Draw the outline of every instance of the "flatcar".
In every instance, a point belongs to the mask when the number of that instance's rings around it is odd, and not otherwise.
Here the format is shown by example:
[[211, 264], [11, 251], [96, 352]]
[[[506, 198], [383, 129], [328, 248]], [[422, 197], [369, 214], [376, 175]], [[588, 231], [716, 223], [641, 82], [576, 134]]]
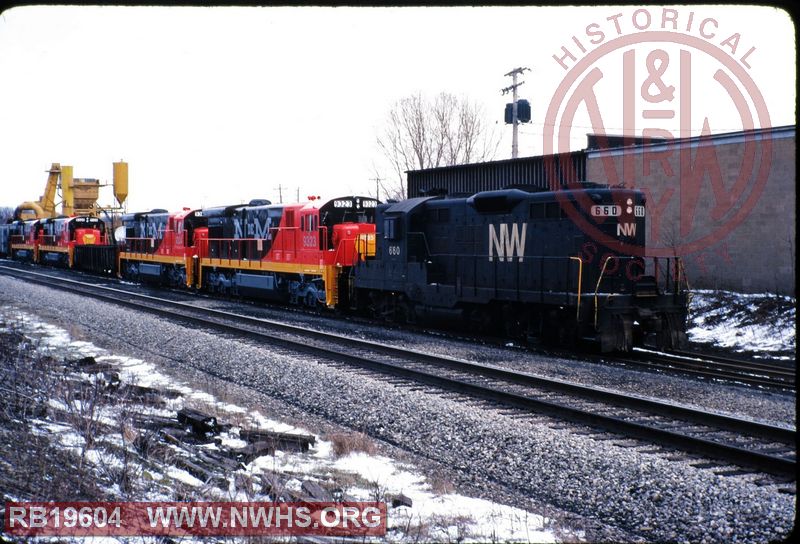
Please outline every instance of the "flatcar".
[[482, 192], [466, 198], [424, 197], [378, 206], [376, 213], [376, 255], [356, 264], [349, 285], [353, 306], [385, 318], [444, 326], [469, 327], [484, 331], [493, 329], [513, 337], [571, 340], [582, 339], [598, 343], [602, 351], [625, 350], [642, 343], [663, 348], [676, 347], [684, 343], [688, 287], [679, 259], [649, 259], [645, 257], [645, 195], [640, 191], [584, 182], [560, 191], [526, 191], [515, 189]]

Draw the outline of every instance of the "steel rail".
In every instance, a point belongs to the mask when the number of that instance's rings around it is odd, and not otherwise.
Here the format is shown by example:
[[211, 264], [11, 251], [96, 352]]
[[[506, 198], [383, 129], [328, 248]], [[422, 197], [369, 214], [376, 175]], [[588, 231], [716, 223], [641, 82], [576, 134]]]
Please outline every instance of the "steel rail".
[[722, 364], [711, 360], [702, 360], [699, 355], [695, 359], [664, 353], [641, 351], [635, 351], [631, 354], [607, 357], [607, 360], [651, 368], [671, 370], [711, 379], [731, 380], [752, 385], [782, 389], [795, 390], [795, 373], [785, 368], [778, 370], [768, 371], [759, 369], [737, 368], [729, 364], [730, 369], [722, 368]]
[[684, 350], [672, 350], [665, 353], [668, 355], [692, 360], [699, 359], [707, 361], [723, 366], [730, 366], [736, 368], [742, 368], [750, 370], [761, 370], [778, 374], [784, 374], [794, 376], [795, 373], [788, 361], [782, 364], [777, 362], [773, 363], [750, 360], [740, 359], [713, 354], [705, 354], [697, 352]]
[[[175, 320], [192, 323], [246, 337], [265, 340], [293, 351], [328, 358], [402, 377], [430, 385], [466, 394], [515, 408], [551, 415], [577, 423], [589, 425], [636, 438], [698, 453], [781, 476], [794, 475], [796, 467], [795, 460], [763, 453], [641, 424], [616, 417], [598, 414], [572, 407], [439, 375], [334, 349], [317, 346], [260, 331], [243, 328], [240, 324], [231, 324], [167, 309], [163, 305], [261, 326], [266, 325], [280, 330], [401, 357], [502, 379], [514, 383], [545, 388], [632, 408], [642, 409], [656, 414], [688, 419], [694, 422], [792, 444], [797, 440], [795, 430], [697, 410], [681, 406], [545, 378], [488, 365], [482, 365], [334, 334], [315, 331], [292, 325], [218, 310], [199, 307], [191, 304], [78, 281], [0, 266], [0, 272], [13, 276], [28, 276], [27, 280], [160, 315]], [[143, 303], [162, 304], [161, 308]], [[54, 286], [53, 279], [61, 284]]]

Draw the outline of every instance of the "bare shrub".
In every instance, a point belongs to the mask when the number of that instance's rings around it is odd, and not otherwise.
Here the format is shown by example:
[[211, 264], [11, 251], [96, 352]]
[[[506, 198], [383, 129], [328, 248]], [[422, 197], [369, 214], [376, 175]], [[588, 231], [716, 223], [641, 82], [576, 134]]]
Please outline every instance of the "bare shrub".
[[360, 432], [354, 433], [334, 433], [329, 436], [334, 454], [338, 457], [345, 456], [353, 452], [363, 452], [372, 455], [376, 453], [377, 449], [371, 438]]
[[455, 486], [450, 480], [446, 479], [439, 475], [435, 475], [429, 478], [428, 477], [428, 482], [433, 492], [438, 495], [444, 495], [453, 493], [455, 490]]
[[58, 390], [58, 398], [65, 407], [65, 416], [68, 423], [74, 428], [84, 441], [80, 455], [80, 466], [82, 467], [88, 451], [93, 448], [95, 441], [102, 431], [101, 415], [104, 407], [109, 403], [105, 394], [105, 387], [99, 376], [95, 375], [88, 383], [76, 380], [68, 375], [63, 375]]
[[44, 417], [53, 387], [53, 370], [57, 365], [51, 357], [44, 356], [36, 352], [36, 343], [21, 333], [18, 324], [3, 322], [0, 332], [0, 421], [15, 421], [28, 426], [32, 419]]

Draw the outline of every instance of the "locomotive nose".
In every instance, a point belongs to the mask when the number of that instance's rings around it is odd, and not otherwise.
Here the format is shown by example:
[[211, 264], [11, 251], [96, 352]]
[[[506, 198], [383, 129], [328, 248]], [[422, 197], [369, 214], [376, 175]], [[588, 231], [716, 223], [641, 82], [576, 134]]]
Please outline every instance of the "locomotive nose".
[[96, 242], [96, 237], [94, 233], [84, 233], [82, 236], [82, 244], [87, 245], [94, 245]]

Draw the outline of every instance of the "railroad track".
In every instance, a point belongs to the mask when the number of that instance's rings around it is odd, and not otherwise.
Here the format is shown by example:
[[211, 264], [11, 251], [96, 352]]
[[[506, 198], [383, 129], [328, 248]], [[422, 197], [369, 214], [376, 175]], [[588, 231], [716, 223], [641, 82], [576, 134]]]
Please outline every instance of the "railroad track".
[[674, 371], [704, 379], [715, 380], [723, 380], [753, 386], [781, 389], [791, 391], [796, 390], [796, 370], [784, 364], [773, 364], [764, 362], [748, 361], [731, 358], [680, 351], [667, 353], [636, 348], [629, 354], [611, 357], [611, 361], [652, 369]]
[[[670, 373], [677, 375], [696, 377], [701, 380], [711, 380], [741, 386], [765, 388], [790, 392], [796, 392], [796, 370], [793, 363], [773, 363], [739, 359], [704, 353], [685, 351], [660, 352], [648, 349], [634, 348], [633, 353], [622, 355], [599, 355], [595, 353], [585, 353], [581, 355], [582, 360], [606, 365], [610, 363]], [[457, 334], [457, 339], [502, 347], [506, 347], [509, 339], [475, 334], [450, 333]], [[522, 348], [546, 356], [576, 359], [576, 352], [556, 347], [543, 348], [526, 346]], [[307, 317], [316, 313], [301, 307], [277, 305], [281, 310], [293, 315]], [[399, 325], [415, 333], [431, 335], [434, 340], [437, 336], [427, 329], [417, 325]], [[185, 291], [170, 289], [170, 293], [186, 298], [197, 299]], [[365, 322], [373, 327], [376, 321], [351, 316], [348, 318], [356, 323]], [[202, 300], [218, 300], [214, 295], [205, 295]], [[15, 270], [25, 270], [19, 268], [17, 263], [13, 263]]]
[[795, 430], [604, 389], [586, 386], [493, 366], [439, 356], [380, 343], [308, 329], [279, 322], [196, 306], [192, 304], [34, 272], [0, 266], [0, 273], [21, 279], [151, 313], [177, 321], [260, 341], [295, 352], [388, 375], [407, 383], [451, 391], [523, 413], [550, 416], [611, 433], [712, 458], [719, 464], [730, 464], [793, 479], [796, 468], [796, 434]]

